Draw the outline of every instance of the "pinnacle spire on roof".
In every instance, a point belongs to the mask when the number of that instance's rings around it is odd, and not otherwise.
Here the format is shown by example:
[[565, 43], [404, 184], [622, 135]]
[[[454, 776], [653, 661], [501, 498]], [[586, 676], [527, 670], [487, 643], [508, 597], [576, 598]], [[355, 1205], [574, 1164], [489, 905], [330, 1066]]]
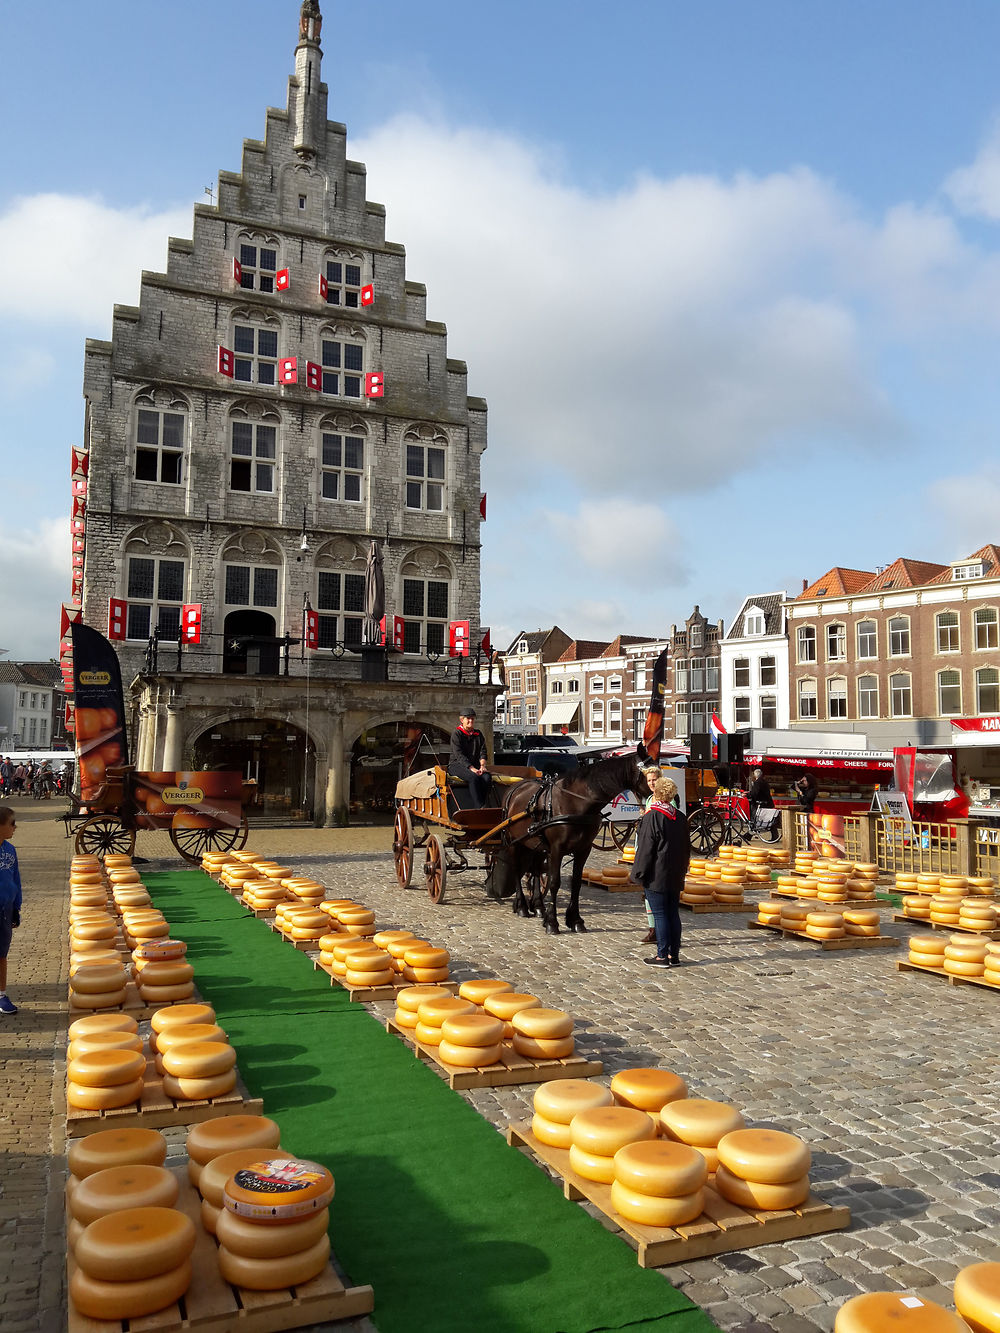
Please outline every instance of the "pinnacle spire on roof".
[[298, 88], [295, 106], [295, 129], [294, 150], [301, 158], [308, 160], [315, 156], [318, 149], [321, 51], [320, 40], [322, 17], [318, 0], [303, 0], [300, 11], [299, 38], [295, 53], [295, 78]]

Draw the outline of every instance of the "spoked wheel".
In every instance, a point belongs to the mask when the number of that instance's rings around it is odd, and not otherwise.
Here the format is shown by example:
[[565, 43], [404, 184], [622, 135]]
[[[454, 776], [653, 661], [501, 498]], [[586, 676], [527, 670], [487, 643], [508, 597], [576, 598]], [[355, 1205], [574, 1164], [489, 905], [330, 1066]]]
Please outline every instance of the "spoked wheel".
[[703, 855], [712, 855], [722, 844], [725, 833], [725, 826], [719, 814], [715, 811], [706, 807], [702, 807], [692, 812], [688, 821], [691, 849]]
[[427, 839], [424, 870], [428, 894], [433, 903], [439, 904], [443, 901], [447, 878], [447, 864], [445, 844], [440, 835], [432, 832]]
[[757, 839], [765, 843], [772, 844], [779, 841], [782, 834], [781, 822], [780, 817], [772, 822], [768, 827], [755, 829], [754, 833]]
[[633, 821], [612, 821], [609, 826], [615, 847], [619, 850], [623, 850], [635, 831], [637, 824]]
[[414, 837], [412, 822], [409, 810], [401, 805], [396, 811], [394, 826], [393, 853], [396, 877], [401, 888], [408, 888], [412, 882]]
[[135, 846], [135, 830], [126, 826], [118, 816], [110, 815], [100, 815], [86, 820], [77, 831], [75, 839], [75, 850], [77, 854], [97, 855], [101, 860], [109, 853], [132, 856]]
[[247, 818], [244, 816], [238, 829], [226, 826], [214, 827], [185, 827], [171, 828], [169, 832], [171, 841], [182, 858], [191, 863], [198, 864], [206, 853], [212, 852], [225, 853], [243, 848], [247, 841], [249, 829]]

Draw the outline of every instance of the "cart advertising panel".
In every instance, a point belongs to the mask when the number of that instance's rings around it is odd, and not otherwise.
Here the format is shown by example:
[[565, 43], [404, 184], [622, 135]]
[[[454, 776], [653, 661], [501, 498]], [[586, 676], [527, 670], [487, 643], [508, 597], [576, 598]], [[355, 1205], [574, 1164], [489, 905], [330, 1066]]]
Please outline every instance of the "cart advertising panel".
[[81, 796], [84, 802], [92, 798], [105, 780], [107, 768], [128, 764], [128, 748], [125, 727], [125, 714], [120, 667], [114, 648], [103, 635], [78, 620], [69, 626], [73, 649], [73, 690], [74, 694], [76, 751]]
[[135, 773], [134, 792], [137, 828], [168, 829], [178, 832], [222, 828], [239, 828], [241, 823], [242, 774], [235, 772], [194, 771], [157, 771]]

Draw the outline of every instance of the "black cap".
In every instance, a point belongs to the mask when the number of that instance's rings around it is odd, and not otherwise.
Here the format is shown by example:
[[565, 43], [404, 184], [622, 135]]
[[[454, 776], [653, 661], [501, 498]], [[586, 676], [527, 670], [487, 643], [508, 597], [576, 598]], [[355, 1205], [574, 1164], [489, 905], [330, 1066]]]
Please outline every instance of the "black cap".
[[462, 709], [459, 716], [475, 718], [477, 716], [475, 708], [471, 706], [469, 706]]

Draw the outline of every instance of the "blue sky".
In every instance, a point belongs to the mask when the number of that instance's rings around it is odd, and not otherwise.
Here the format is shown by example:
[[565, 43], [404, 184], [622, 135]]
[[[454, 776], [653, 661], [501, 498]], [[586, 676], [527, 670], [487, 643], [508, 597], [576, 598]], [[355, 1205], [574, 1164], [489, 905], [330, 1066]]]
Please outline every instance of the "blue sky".
[[[556, 622], [579, 636], [661, 632], [698, 602], [707, 615], [729, 619], [746, 593], [797, 588], [835, 562], [871, 569], [901, 555], [948, 561], [1000, 536], [997, 441], [1000, 305], [1000, 7], [993, 2], [645, 3], [383, 3], [363, 11], [326, 0], [323, 47], [330, 117], [347, 122], [353, 155], [367, 162], [370, 196], [388, 206], [387, 236], [407, 245], [409, 277], [428, 283], [428, 314], [449, 324], [449, 354], [468, 360], [470, 391], [490, 401], [482, 619], [503, 634]], [[81, 433], [83, 339], [108, 336], [112, 303], [136, 301], [140, 268], [163, 268], [167, 234], [190, 235], [191, 208], [222, 169], [239, 169], [242, 138], [262, 135], [267, 105], [284, 105], [297, 24], [296, 0], [243, 0], [240, 6], [51, 3], [4, 7], [0, 16], [0, 102], [8, 132], [0, 160], [0, 243], [7, 272], [0, 294], [0, 443], [4, 465], [0, 534], [0, 645], [19, 658], [56, 652], [57, 605], [68, 589], [68, 455]]]

